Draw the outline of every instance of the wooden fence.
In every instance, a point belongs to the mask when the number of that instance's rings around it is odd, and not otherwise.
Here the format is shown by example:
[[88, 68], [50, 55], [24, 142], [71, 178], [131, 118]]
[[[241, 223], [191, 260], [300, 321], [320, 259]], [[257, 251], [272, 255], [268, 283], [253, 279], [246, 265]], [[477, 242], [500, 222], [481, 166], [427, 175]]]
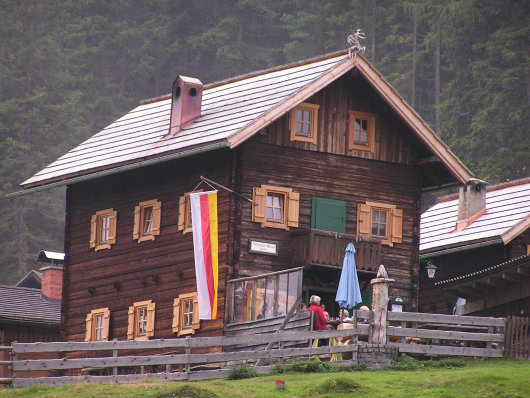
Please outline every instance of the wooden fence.
[[[227, 377], [234, 363], [248, 363], [281, 361], [286, 358], [338, 353], [353, 358], [346, 363], [356, 363], [358, 348], [371, 342], [360, 341], [370, 334], [370, 325], [365, 323], [370, 317], [370, 312], [354, 311], [354, 322], [348, 330], [267, 333], [242, 336], [202, 337], [178, 339], [139, 341], [22, 343], [13, 343], [11, 347], [6, 347], [11, 353], [9, 364], [11, 368], [11, 377], [0, 380], [18, 388], [35, 384], [62, 385], [78, 382], [115, 383], [132, 383], [148, 378], [158, 380], [194, 380]], [[505, 319], [414, 313], [388, 313], [389, 326], [387, 330], [388, 340], [387, 345], [397, 347], [400, 352], [433, 355], [500, 357], [503, 353]], [[312, 347], [313, 339], [327, 339], [332, 337], [339, 341], [352, 338], [353, 344]], [[230, 347], [245, 345], [250, 346], [259, 345], [268, 346], [268, 350], [225, 351]], [[31, 359], [31, 354], [63, 353], [63, 359]], [[54, 377], [31, 377], [31, 372], [44, 371], [63, 375]], [[270, 372], [270, 366], [256, 366], [258, 373]], [[302, 347], [285, 347], [304, 340], [306, 344]], [[166, 353], [169, 348], [173, 353]], [[148, 373], [139, 374], [141, 370]]]
[[530, 359], [530, 318], [526, 317], [522, 317], [508, 316], [507, 319], [505, 342], [505, 355], [521, 359]]

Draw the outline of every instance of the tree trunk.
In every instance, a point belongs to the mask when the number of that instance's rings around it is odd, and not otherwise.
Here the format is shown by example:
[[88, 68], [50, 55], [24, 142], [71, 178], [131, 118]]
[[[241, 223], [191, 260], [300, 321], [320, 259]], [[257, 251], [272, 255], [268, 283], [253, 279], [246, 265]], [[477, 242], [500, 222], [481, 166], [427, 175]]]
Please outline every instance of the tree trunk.
[[371, 284], [373, 285], [372, 302], [372, 314], [371, 337], [369, 341], [373, 344], [387, 344], [387, 317], [389, 297], [388, 295], [389, 285], [394, 280], [380, 277], [371, 280]]
[[412, 43], [413, 47], [412, 52], [412, 67], [411, 86], [411, 90], [410, 99], [411, 105], [414, 109], [415, 105], [416, 79], [416, 68], [417, 36], [417, 9], [416, 0], [414, 1], [413, 20], [413, 30]]
[[371, 62], [374, 63], [376, 58], [376, 9], [377, 7], [376, 0], [372, 0], [372, 20], [373, 18], [372, 26], [372, 30], [371, 34], [372, 38], [371, 55]]
[[434, 90], [435, 120], [435, 132], [440, 135], [440, 66], [441, 40], [440, 23], [440, 19], [439, 19], [436, 26], [436, 38], [435, 61], [435, 83]]

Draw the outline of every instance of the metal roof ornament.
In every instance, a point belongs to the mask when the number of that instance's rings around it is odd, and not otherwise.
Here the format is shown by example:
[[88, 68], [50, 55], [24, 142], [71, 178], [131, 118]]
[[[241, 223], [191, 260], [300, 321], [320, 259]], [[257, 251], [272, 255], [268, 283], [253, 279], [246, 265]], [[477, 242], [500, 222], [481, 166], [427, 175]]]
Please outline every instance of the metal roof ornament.
[[349, 57], [351, 58], [354, 56], [356, 57], [359, 52], [364, 55], [365, 47], [361, 45], [360, 40], [364, 40], [365, 36], [363, 32], [359, 29], [357, 29], [355, 33], [353, 35], [349, 35], [347, 38], [347, 42], [351, 46], [348, 50]]

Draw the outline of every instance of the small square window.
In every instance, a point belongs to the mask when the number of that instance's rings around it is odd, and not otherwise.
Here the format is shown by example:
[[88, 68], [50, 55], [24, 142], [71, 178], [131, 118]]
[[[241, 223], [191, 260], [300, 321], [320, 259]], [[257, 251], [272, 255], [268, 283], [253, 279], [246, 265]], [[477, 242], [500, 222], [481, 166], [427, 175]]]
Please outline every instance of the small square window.
[[133, 237], [134, 240], [138, 240], [138, 243], [149, 240], [154, 240], [156, 236], [160, 234], [161, 212], [161, 202], [155, 199], [147, 201], [141, 202], [135, 208], [134, 218]]
[[394, 205], [370, 202], [358, 205], [357, 218], [357, 235], [362, 236], [380, 238], [382, 243], [392, 247], [394, 243], [402, 243], [402, 234], [403, 210], [398, 208]]
[[279, 228], [288, 230], [290, 227], [298, 227], [299, 203], [299, 193], [295, 192], [289, 188], [278, 187], [266, 185], [253, 188], [252, 217], [252, 221], [256, 222], [260, 222], [262, 227], [268, 227]]
[[371, 152], [375, 152], [375, 120], [376, 116], [373, 114], [354, 111], [349, 110], [349, 122], [348, 145], [348, 150], [358, 150]]
[[306, 103], [302, 103], [296, 107], [291, 111], [290, 130], [290, 141], [296, 141], [309, 142], [315, 144], [317, 143], [318, 121], [318, 113], [319, 105]]
[[190, 198], [190, 193], [196, 193], [204, 191], [202, 190], [198, 190], [191, 192], [187, 192], [182, 196], [180, 197], [179, 204], [179, 211], [178, 230], [183, 232], [185, 234], [192, 231], [191, 205]]
[[116, 243], [116, 230], [117, 212], [111, 208], [97, 212], [92, 216], [91, 220], [90, 243], [90, 247], [97, 251], [103, 249], [110, 249], [112, 244]]
[[186, 294], [181, 294], [178, 298], [174, 299], [173, 311], [173, 323], [172, 328], [173, 332], [178, 334], [178, 336], [189, 334], [194, 334], [196, 330], [200, 328], [200, 323], [198, 311], [198, 295], [197, 292]]
[[147, 301], [137, 302], [133, 304], [133, 306], [129, 307], [128, 318], [128, 330], [127, 335], [128, 339], [146, 340], [150, 337], [154, 336], [155, 303], [148, 299]]
[[108, 341], [109, 328], [110, 312], [108, 308], [102, 308], [100, 309], [92, 310], [90, 314], [87, 315], [86, 320], [86, 330], [85, 341]]

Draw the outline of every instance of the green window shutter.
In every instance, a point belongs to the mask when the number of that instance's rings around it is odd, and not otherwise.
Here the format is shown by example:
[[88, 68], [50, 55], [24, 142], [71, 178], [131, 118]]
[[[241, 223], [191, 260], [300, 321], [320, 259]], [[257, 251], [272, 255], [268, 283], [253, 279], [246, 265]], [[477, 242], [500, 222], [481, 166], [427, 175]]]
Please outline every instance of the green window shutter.
[[311, 228], [321, 230], [341, 233], [345, 233], [346, 227], [346, 201], [341, 201], [316, 197], [312, 197]]

